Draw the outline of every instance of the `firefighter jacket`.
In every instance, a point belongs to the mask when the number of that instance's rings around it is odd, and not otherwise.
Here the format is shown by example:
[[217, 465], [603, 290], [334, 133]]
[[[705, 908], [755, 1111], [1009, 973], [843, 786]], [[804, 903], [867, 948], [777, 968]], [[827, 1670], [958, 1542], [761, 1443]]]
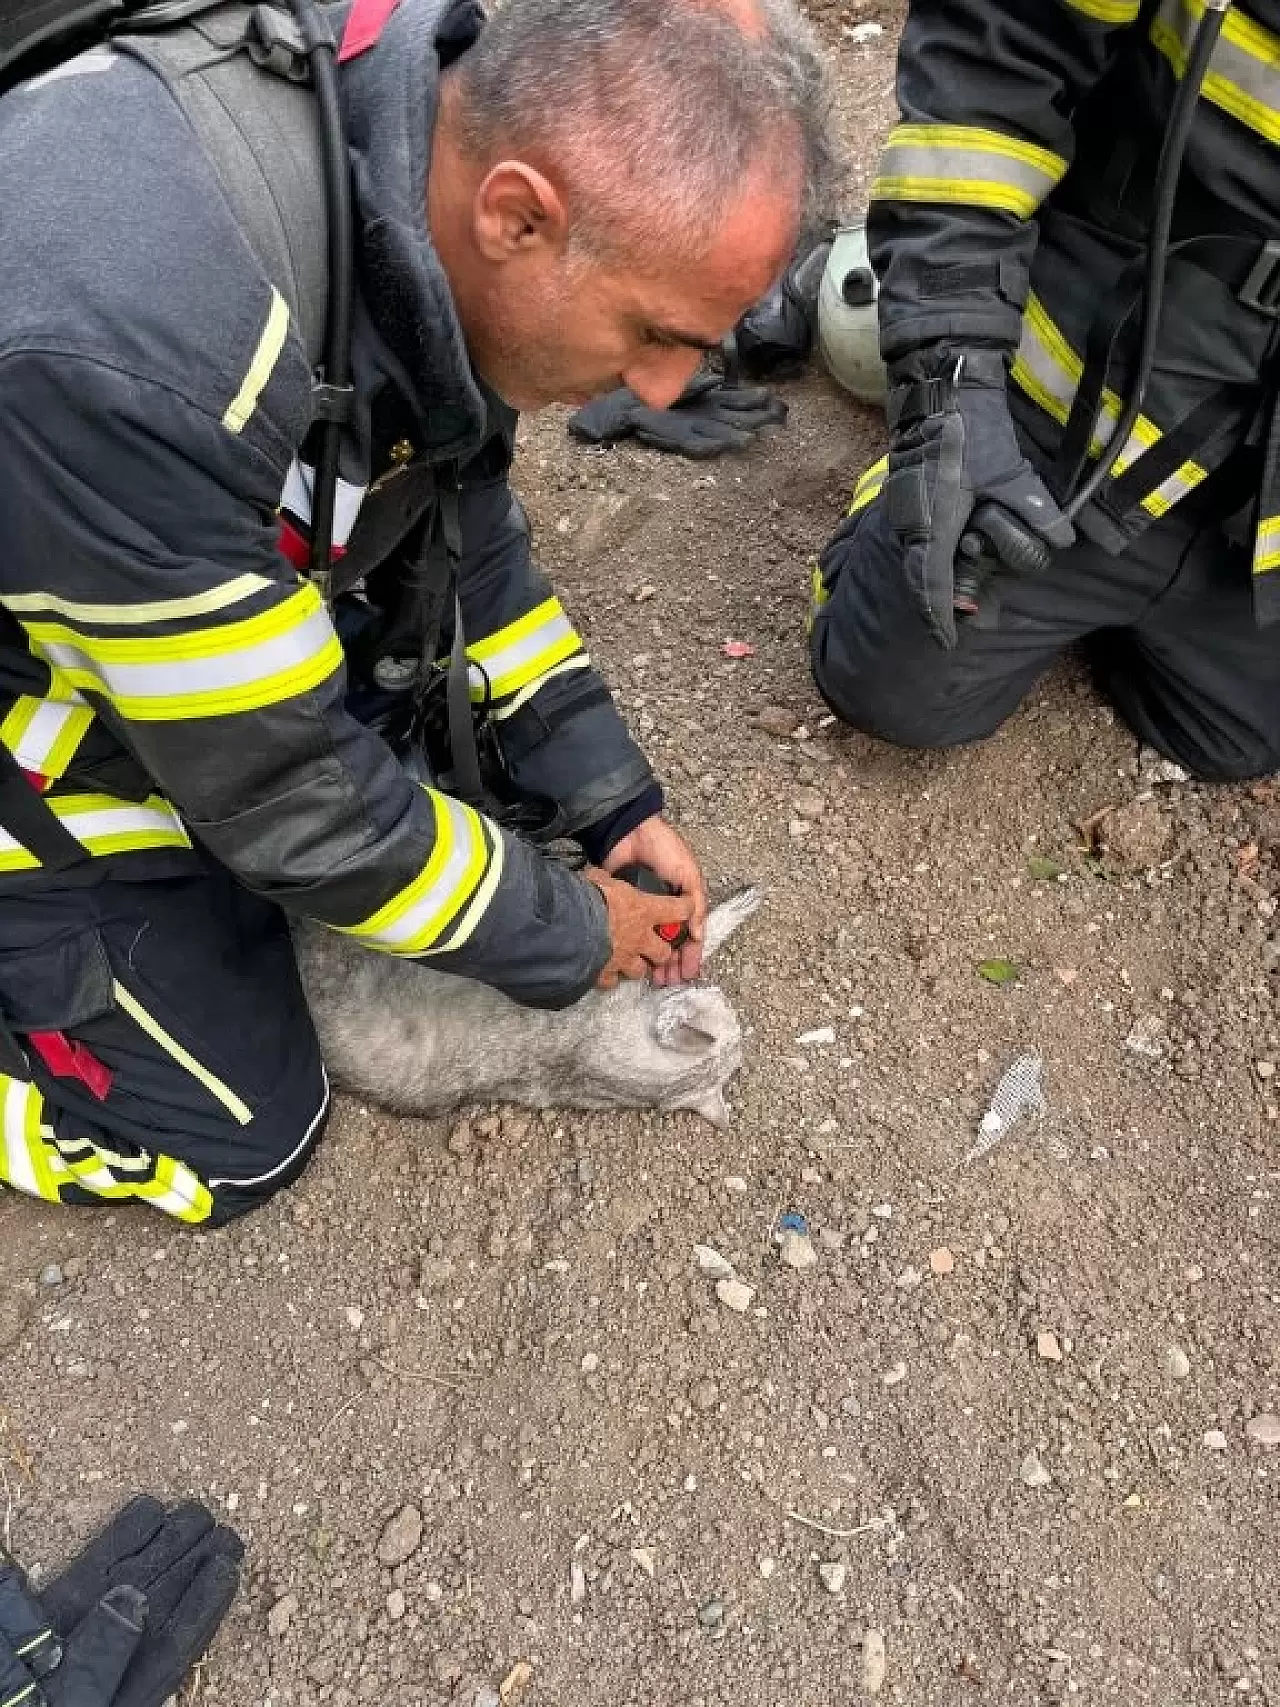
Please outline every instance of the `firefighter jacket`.
[[[1011, 361], [1010, 405], [1034, 460], [1058, 495], [1107, 441], [1119, 415], [1136, 346], [1144, 240], [1160, 146], [1203, 0], [913, 0], [901, 44], [897, 87], [902, 120], [890, 134], [872, 190], [868, 237], [878, 277], [883, 350], [888, 361], [926, 345], [999, 347]], [[1220, 518], [1248, 500], [1239, 531], [1251, 541], [1260, 621], [1280, 611], [1280, 438], [1276, 425], [1277, 312], [1280, 294], [1280, 0], [1237, 0], [1215, 49], [1190, 133], [1178, 194], [1155, 371], [1140, 419], [1100, 497], [1080, 517], [1084, 531], [1113, 552], [1193, 493], [1197, 508], [1215, 498]]]
[[[304, 561], [311, 472], [300, 452], [310, 424], [312, 369], [286, 300], [256, 258], [187, 119], [155, 72], [128, 54], [99, 48], [0, 101], [0, 155], [7, 164], [0, 237], [0, 739], [93, 864], [52, 875], [12, 829], [0, 823], [0, 892], [117, 872], [163, 877], [210, 855], [258, 894], [382, 949], [484, 980], [527, 1002], [559, 1006], [589, 989], [609, 953], [605, 910], [597, 890], [455, 798], [412, 781], [383, 740], [349, 713], [347, 663], [328, 607], [295, 565]], [[397, 480], [444, 474], [460, 491], [462, 558], [458, 582], [475, 695], [483, 695], [514, 782], [554, 799], [570, 832], [639, 821], [662, 797], [556, 596], [531, 561], [526, 521], [507, 484], [513, 421], [472, 374], [446, 280], [425, 228], [427, 166], [442, 53], [464, 50], [480, 25], [475, 6], [404, 0], [373, 47], [340, 69], [357, 204], [359, 271], [354, 356], [359, 444], [338, 493], [338, 548], [358, 534], [370, 487], [394, 505]]]

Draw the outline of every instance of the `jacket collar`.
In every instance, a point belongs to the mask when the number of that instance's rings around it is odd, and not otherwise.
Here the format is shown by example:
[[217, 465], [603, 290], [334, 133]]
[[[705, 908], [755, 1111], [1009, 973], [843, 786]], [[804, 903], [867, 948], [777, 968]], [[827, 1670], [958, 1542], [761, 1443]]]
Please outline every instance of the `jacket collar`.
[[400, 0], [375, 45], [341, 68], [341, 97], [352, 166], [357, 215], [358, 304], [352, 356], [358, 393], [366, 400], [389, 380], [405, 397], [419, 418], [423, 450], [430, 460], [460, 460], [478, 448], [486, 436], [490, 409], [472, 368], [447, 279], [426, 227], [427, 185], [441, 69], [473, 43], [485, 19], [477, 0]]

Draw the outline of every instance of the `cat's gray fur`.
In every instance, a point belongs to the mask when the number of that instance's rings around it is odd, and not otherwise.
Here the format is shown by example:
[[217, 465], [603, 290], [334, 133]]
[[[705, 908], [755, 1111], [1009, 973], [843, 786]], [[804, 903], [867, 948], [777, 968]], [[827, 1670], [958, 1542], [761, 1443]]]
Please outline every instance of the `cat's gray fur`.
[[[328, 1068], [335, 1082], [398, 1111], [431, 1115], [468, 1102], [509, 1102], [534, 1107], [688, 1109], [723, 1127], [728, 1119], [722, 1088], [742, 1062], [742, 1030], [726, 996], [712, 984], [659, 989], [643, 982], [626, 982], [611, 991], [593, 991], [573, 1007], [554, 1013], [523, 1008], [487, 986], [436, 971], [423, 963], [397, 960], [312, 924], [299, 921], [294, 928], [299, 965]], [[750, 888], [710, 911], [705, 952], [710, 957], [758, 907], [759, 893]]]

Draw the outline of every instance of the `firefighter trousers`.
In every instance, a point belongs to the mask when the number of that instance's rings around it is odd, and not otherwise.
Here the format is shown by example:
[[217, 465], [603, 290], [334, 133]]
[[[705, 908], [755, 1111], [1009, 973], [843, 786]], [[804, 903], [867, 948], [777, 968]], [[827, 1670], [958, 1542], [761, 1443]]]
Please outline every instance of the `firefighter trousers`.
[[823, 560], [824, 600], [815, 611], [811, 633], [811, 664], [821, 695], [841, 719], [870, 734], [902, 746], [928, 748], [972, 743], [995, 732], [1064, 649], [1079, 641], [1105, 694], [1138, 737], [1204, 780], [1240, 780], [1280, 769], [1280, 626], [1260, 630], [1254, 619], [1249, 558], [1214, 526], [1197, 526], [1173, 513], [1151, 527], [1118, 558], [1085, 541], [1058, 555], [1050, 571], [1037, 577], [997, 574], [983, 615], [962, 625], [958, 648], [947, 653], [934, 642], [912, 600], [903, 573], [902, 552], [879, 497]]
[[145, 1202], [185, 1223], [215, 1227], [257, 1205], [300, 1174], [322, 1133], [329, 1108], [329, 1089], [282, 912], [242, 888], [226, 872], [210, 867], [184, 877], [129, 881], [113, 877], [83, 886], [0, 896], [0, 1183], [36, 1197], [71, 1204]]

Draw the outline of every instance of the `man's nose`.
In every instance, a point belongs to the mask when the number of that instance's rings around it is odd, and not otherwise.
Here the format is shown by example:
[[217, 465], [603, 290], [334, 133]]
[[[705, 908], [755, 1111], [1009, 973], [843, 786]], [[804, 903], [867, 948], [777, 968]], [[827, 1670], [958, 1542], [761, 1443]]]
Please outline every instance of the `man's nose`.
[[667, 408], [680, 396], [698, 368], [702, 358], [698, 349], [648, 351], [629, 365], [622, 375], [624, 382], [647, 406], [657, 409]]

